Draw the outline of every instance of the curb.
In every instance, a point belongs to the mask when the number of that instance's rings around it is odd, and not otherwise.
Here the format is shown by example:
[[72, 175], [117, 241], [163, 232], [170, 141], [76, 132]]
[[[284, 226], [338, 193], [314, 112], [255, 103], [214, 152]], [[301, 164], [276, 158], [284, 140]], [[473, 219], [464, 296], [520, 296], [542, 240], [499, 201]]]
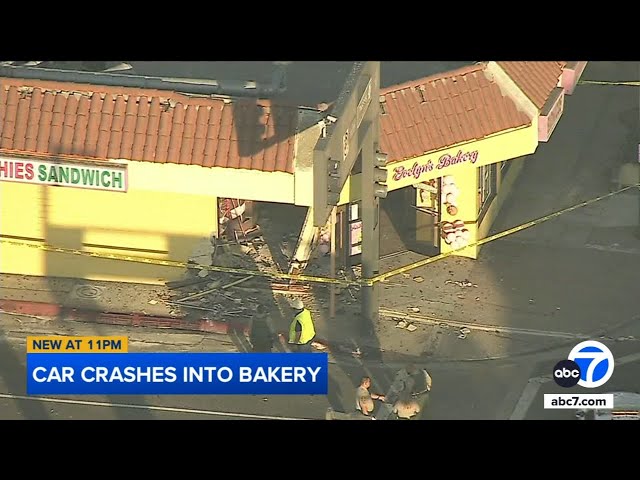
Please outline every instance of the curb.
[[226, 335], [233, 332], [248, 335], [250, 330], [250, 322], [242, 321], [224, 321], [203, 319], [197, 320], [187, 320], [180, 318], [156, 316], [133, 313], [119, 313], [71, 308], [56, 304], [14, 300], [0, 300], [0, 311], [8, 313], [29, 315], [51, 320], [64, 319], [88, 323], [140, 327], [145, 327], [191, 331]]
[[[5, 313], [31, 316], [51, 321], [60, 320], [67, 320], [85, 323], [122, 326], [150, 328], [228, 335], [234, 333], [249, 337], [251, 333], [251, 320], [224, 321], [204, 319], [194, 320], [187, 320], [179, 318], [120, 312], [105, 312], [96, 310], [67, 307], [58, 304], [18, 300], [6, 300], [0, 299], [0, 313]], [[324, 346], [327, 352], [348, 357], [354, 345], [337, 343], [316, 337], [315, 342]], [[273, 339], [275, 349], [284, 352], [290, 353], [291, 351], [286, 340], [288, 332], [277, 331], [269, 321], [269, 329]], [[352, 357], [353, 362], [359, 363], [363, 361]]]
[[[70, 308], [57, 304], [17, 300], [0, 300], [0, 313], [20, 314], [32, 316], [53, 321], [62, 319], [86, 323], [178, 330], [226, 335], [233, 333], [249, 336], [251, 331], [251, 320], [237, 320], [225, 321], [204, 319], [194, 320], [187, 320], [180, 318], [157, 316], [133, 313], [104, 312], [95, 310]], [[280, 343], [285, 351], [289, 351], [287, 345], [280, 339], [286, 332], [278, 332], [270, 328], [276, 342]], [[328, 348], [330, 343], [323, 339], [314, 340]]]

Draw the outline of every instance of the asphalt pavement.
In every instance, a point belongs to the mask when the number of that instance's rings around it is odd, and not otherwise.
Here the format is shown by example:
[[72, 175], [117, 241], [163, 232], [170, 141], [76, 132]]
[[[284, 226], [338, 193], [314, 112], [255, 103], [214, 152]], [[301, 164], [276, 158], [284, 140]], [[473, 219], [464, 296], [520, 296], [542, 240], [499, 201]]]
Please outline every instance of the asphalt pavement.
[[[94, 325], [75, 322], [46, 322], [27, 317], [0, 314], [0, 419], [92, 419], [115, 420], [139, 419], [284, 420], [323, 420], [328, 407], [344, 412], [352, 410], [356, 386], [363, 375], [372, 376], [374, 392], [385, 394], [399, 366], [350, 357], [330, 355], [329, 376], [329, 395], [323, 396], [101, 396], [30, 397], [26, 393], [25, 355], [27, 335], [124, 335], [129, 337], [129, 351], [184, 351], [239, 352], [237, 341], [226, 336], [211, 334], [188, 334], [163, 330], [101, 325], [98, 333]], [[511, 359], [423, 364], [432, 374], [434, 385], [427, 407], [419, 418], [425, 420], [459, 420], [508, 419], [525, 393], [530, 379], [546, 375], [555, 363], [566, 356], [571, 347], [566, 347]], [[640, 332], [637, 325], [620, 332], [619, 337], [600, 339], [609, 345], [617, 359], [638, 355]], [[638, 362], [618, 367], [606, 388], [639, 391], [637, 371]], [[526, 399], [525, 418], [555, 418], [562, 413], [542, 409], [542, 395], [553, 385], [546, 385], [531, 398]]]

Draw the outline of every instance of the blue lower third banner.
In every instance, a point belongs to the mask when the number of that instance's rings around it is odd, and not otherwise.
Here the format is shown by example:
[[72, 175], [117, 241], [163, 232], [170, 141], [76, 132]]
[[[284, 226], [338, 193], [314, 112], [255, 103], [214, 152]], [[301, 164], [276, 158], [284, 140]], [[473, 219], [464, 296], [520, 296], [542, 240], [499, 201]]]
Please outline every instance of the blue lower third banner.
[[265, 354], [249, 353], [49, 353], [27, 354], [27, 394], [32, 395], [197, 395], [251, 394], [268, 395], [323, 395], [328, 393], [328, 356], [324, 353], [269, 353]]

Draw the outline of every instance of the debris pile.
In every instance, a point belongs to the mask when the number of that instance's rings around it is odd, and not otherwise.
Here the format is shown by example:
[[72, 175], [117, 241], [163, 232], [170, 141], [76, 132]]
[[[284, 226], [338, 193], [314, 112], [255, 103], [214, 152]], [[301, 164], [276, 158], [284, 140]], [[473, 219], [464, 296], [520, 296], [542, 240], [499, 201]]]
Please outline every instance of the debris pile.
[[233, 287], [239, 286], [243, 283], [258, 278], [252, 275], [234, 279], [222, 273], [216, 280], [203, 282], [201, 281], [187, 280], [166, 285], [171, 292], [160, 298], [173, 309], [172, 314], [177, 315], [194, 310], [199, 312], [198, 317], [206, 319], [228, 320], [232, 317], [251, 318], [257, 313], [261, 313], [266, 302], [258, 289], [249, 296], [246, 292], [238, 293], [229, 291]]
[[471, 331], [470, 329], [466, 327], [462, 327], [459, 331], [458, 339], [465, 339], [469, 335]]
[[405, 329], [410, 332], [413, 332], [417, 330], [417, 327], [412, 323], [408, 322], [405, 320], [398, 320], [396, 324], [396, 328]]
[[[187, 277], [183, 280], [166, 283], [169, 292], [159, 298], [172, 309], [171, 314], [178, 316], [197, 314], [198, 318], [222, 320], [228, 320], [232, 318], [252, 318], [257, 314], [266, 313], [268, 306], [273, 304], [273, 292], [297, 294], [308, 292], [311, 287], [284, 280], [275, 280], [259, 273], [280, 273], [277, 265], [272, 256], [269, 248], [260, 236], [244, 242], [226, 242], [215, 238], [211, 238], [211, 247], [208, 252], [199, 252], [188, 260], [194, 266], [188, 270]], [[211, 266], [257, 272], [255, 274], [208, 270], [207, 266]]]
[[464, 280], [447, 280], [443, 283], [448, 284], [452, 284], [456, 285], [460, 287], [473, 287], [477, 288], [478, 286], [477, 284], [473, 284], [473, 283], [466, 279]]

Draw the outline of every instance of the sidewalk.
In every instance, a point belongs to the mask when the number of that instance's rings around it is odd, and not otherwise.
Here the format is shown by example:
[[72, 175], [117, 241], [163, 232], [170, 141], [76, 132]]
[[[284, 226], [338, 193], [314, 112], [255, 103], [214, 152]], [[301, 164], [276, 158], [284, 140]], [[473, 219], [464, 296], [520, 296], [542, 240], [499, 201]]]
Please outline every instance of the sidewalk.
[[[589, 335], [638, 319], [637, 286], [640, 279], [640, 239], [634, 235], [639, 220], [640, 192], [636, 190], [606, 199], [484, 246], [477, 261], [449, 258], [409, 273], [412, 277], [421, 276], [423, 283], [407, 282], [414, 287], [386, 287], [383, 306], [397, 310], [416, 308], [431, 316], [462, 321], [553, 332], [571, 332]], [[639, 122], [636, 88], [585, 86], [578, 87], [574, 95], [566, 99], [565, 111], [550, 141], [540, 145], [535, 155], [528, 158], [524, 169], [496, 222], [492, 233], [503, 231], [553, 212], [609, 192], [611, 173], [624, 163], [637, 160]], [[623, 62], [612, 65], [590, 64], [583, 77], [613, 80], [638, 77], [638, 66]], [[477, 345], [478, 350], [485, 350], [492, 354], [521, 351], [534, 336], [513, 335], [510, 341], [492, 340], [491, 344]], [[438, 356], [459, 351], [461, 342], [474, 342], [474, 331], [464, 341], [451, 336], [432, 335], [430, 341]], [[445, 281], [466, 279], [478, 287], [460, 287]], [[406, 256], [395, 263], [409, 263], [412, 259]]]

